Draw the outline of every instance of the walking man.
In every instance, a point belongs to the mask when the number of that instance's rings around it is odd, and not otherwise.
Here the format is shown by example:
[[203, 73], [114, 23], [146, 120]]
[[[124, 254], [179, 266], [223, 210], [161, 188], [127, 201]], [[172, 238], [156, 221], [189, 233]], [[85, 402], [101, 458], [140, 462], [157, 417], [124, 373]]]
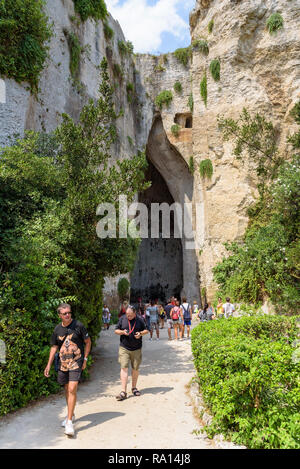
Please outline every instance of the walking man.
[[191, 306], [187, 301], [186, 297], [183, 297], [182, 302], [181, 308], [182, 312], [183, 319], [182, 334], [182, 338], [184, 338], [185, 325], [187, 328], [187, 339], [191, 338], [190, 337], [190, 329], [192, 318], [192, 310]]
[[152, 300], [150, 301], [150, 305], [147, 309], [147, 310], [150, 314], [150, 340], [152, 340], [153, 332], [154, 328], [156, 331], [156, 340], [159, 340], [159, 312], [154, 300]]
[[132, 393], [136, 396], [140, 396], [140, 392], [137, 388], [137, 382], [139, 374], [139, 369], [142, 359], [142, 337], [148, 333], [144, 321], [140, 316], [136, 314], [136, 310], [133, 306], [129, 305], [126, 310], [126, 314], [121, 317], [116, 327], [115, 333], [120, 336], [119, 361], [121, 368], [120, 376], [122, 389], [119, 395], [116, 397], [119, 402], [127, 398], [127, 387], [129, 363], [131, 364], [132, 372]]
[[62, 422], [62, 426], [65, 427], [65, 434], [73, 437], [75, 433], [73, 424], [75, 419], [74, 415], [74, 411], [76, 403], [78, 383], [82, 372], [86, 367], [87, 358], [90, 352], [91, 346], [91, 340], [85, 328], [82, 323], [72, 318], [71, 307], [69, 304], [63, 303], [57, 309], [61, 322], [54, 330], [51, 340], [51, 346], [48, 363], [44, 371], [44, 375], [48, 378], [50, 375], [50, 369], [55, 357], [56, 352], [59, 350], [59, 366], [57, 380], [60, 385], [64, 386], [67, 405], [67, 418]]

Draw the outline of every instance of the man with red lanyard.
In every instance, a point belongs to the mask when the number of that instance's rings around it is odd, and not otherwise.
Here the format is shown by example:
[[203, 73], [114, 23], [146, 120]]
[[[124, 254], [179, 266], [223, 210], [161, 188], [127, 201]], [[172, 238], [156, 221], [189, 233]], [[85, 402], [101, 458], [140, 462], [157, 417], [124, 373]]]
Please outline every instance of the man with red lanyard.
[[116, 398], [121, 401], [127, 398], [127, 388], [129, 363], [131, 363], [132, 373], [132, 393], [136, 396], [140, 396], [140, 392], [137, 388], [137, 381], [139, 374], [139, 369], [142, 359], [142, 336], [148, 333], [143, 319], [137, 315], [134, 306], [129, 305], [126, 310], [126, 314], [121, 317], [116, 327], [115, 333], [120, 336], [119, 361], [121, 368], [120, 376], [121, 382], [122, 390]]

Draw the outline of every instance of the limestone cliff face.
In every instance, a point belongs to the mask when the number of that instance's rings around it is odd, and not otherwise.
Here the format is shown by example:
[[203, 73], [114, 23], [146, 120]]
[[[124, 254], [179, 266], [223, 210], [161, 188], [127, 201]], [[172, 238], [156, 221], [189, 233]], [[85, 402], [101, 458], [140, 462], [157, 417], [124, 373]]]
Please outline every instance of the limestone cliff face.
[[[161, 113], [162, 124], [170, 144], [187, 164], [193, 155], [196, 170], [193, 175], [193, 194], [188, 196], [190, 182], [186, 172], [182, 173], [173, 192], [181, 193], [178, 197], [181, 202], [191, 199], [193, 207], [196, 248], [193, 256], [187, 250], [183, 251], [186, 266], [184, 288], [186, 294], [195, 295], [196, 283], [195, 269], [198, 269], [201, 286], [206, 288], [209, 300], [217, 289], [213, 281], [212, 268], [225, 254], [224, 242], [240, 239], [244, 234], [248, 221], [246, 209], [257, 195], [254, 171], [246, 160], [243, 165], [232, 157], [232, 144], [223, 142], [217, 124], [217, 118], [219, 114], [229, 117], [237, 118], [245, 106], [252, 113], [258, 112], [263, 114], [277, 126], [279, 134], [279, 147], [284, 154], [286, 146], [286, 138], [291, 130], [292, 120], [288, 113], [300, 96], [300, 37], [299, 30], [300, 10], [298, 1], [276, 1], [198, 0], [190, 16], [191, 42], [201, 39], [207, 39], [210, 54], [206, 55], [194, 49], [190, 66], [184, 67], [170, 53], [163, 65], [166, 71], [154, 72], [154, 58], [143, 56], [138, 64], [144, 77], [144, 86], [153, 99], [161, 90], [172, 89], [174, 98], [169, 107], [164, 107]], [[266, 28], [266, 21], [273, 12], [280, 12], [284, 21], [284, 28], [271, 36]], [[214, 172], [211, 180], [201, 178], [198, 169], [200, 161], [208, 158], [212, 161]], [[219, 59], [221, 67], [220, 80], [215, 82], [209, 71], [209, 64], [214, 59]], [[207, 78], [207, 107], [203, 101], [200, 94], [200, 82], [206, 72]], [[190, 115], [188, 99], [192, 92], [194, 105], [192, 116], [192, 128], [185, 128], [186, 117]], [[169, 174], [165, 162], [166, 157], [162, 154], [155, 163], [162, 173]], [[183, 126], [178, 137], [174, 137], [170, 130], [175, 121]], [[173, 85], [178, 79], [184, 88], [181, 93], [174, 92]], [[207, 30], [211, 19], [214, 25], [211, 33]], [[197, 226], [195, 220], [196, 209], [198, 214]]]
[[[248, 221], [245, 210], [257, 195], [254, 172], [247, 161], [243, 164], [233, 159], [231, 143], [224, 144], [217, 126], [217, 115], [236, 118], [245, 106], [251, 112], [261, 112], [278, 127], [280, 148], [284, 152], [287, 134], [292, 130], [289, 112], [300, 96], [300, 46], [299, 23], [300, 17], [299, 0], [198, 0], [190, 16], [191, 40], [207, 39], [210, 54], [205, 55], [194, 48], [191, 60], [185, 67], [172, 53], [159, 57], [144, 55], [121, 57], [118, 48], [118, 40], [125, 40], [119, 24], [110, 17], [109, 24], [115, 32], [112, 41], [105, 40], [102, 23], [89, 20], [78, 24], [72, 20], [74, 9], [72, 0], [47, 0], [47, 14], [54, 24], [55, 32], [50, 45], [50, 57], [41, 77], [38, 99], [31, 95], [26, 84], [18, 84], [12, 80], [5, 80], [6, 96], [3, 100], [3, 82], [0, 83], [0, 145], [7, 144], [9, 136], [30, 129], [50, 131], [56, 127], [61, 113], [66, 112], [76, 119], [82, 106], [90, 96], [96, 99], [99, 82], [99, 65], [104, 55], [108, 57], [112, 77], [112, 63], [119, 63], [124, 73], [123, 80], [113, 78], [117, 84], [115, 96], [117, 110], [124, 109], [124, 116], [117, 121], [119, 140], [114, 150], [115, 158], [131, 155], [146, 146], [148, 158], [163, 177], [175, 202], [187, 204], [194, 234], [184, 232], [182, 241], [183, 291], [191, 300], [200, 298], [200, 287], [206, 287], [208, 299], [212, 298], [216, 288], [213, 282], [212, 269], [225, 253], [224, 243], [242, 238]], [[69, 68], [70, 52], [64, 30], [75, 32], [85, 50], [81, 55], [77, 84], [72, 81]], [[285, 26], [275, 34], [270, 35], [266, 28], [266, 21], [273, 12], [281, 13]], [[208, 157], [214, 168], [212, 180], [201, 179], [198, 167], [201, 161]], [[173, 95], [170, 105], [157, 109], [154, 98], [163, 90], [171, 90]], [[212, 59], [219, 59], [221, 67], [220, 80], [215, 82], [208, 69]], [[126, 88], [128, 82], [135, 84], [136, 99], [134, 105], [128, 102]], [[207, 77], [207, 107], [200, 94], [200, 83], [206, 71]], [[109, 280], [107, 284], [108, 297], [113, 298], [117, 282]], [[175, 122], [182, 127], [177, 137], [170, 131]], [[174, 84], [178, 81], [183, 85], [180, 92], [174, 91]], [[207, 30], [212, 19], [213, 23], [212, 33]], [[192, 156], [195, 169], [193, 173], [190, 166]], [[193, 96], [193, 110], [188, 104]]]

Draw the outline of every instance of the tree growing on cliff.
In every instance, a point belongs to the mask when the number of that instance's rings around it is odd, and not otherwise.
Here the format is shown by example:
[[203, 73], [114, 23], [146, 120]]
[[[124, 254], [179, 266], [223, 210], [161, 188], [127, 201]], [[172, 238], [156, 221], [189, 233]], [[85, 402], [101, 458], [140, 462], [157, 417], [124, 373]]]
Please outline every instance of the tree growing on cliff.
[[113, 92], [108, 79], [106, 60], [101, 63], [102, 80], [97, 103], [91, 100], [82, 110], [76, 123], [67, 115], [63, 115], [63, 121], [52, 137], [43, 138], [32, 132], [11, 147], [2, 149], [0, 161], [0, 215], [1, 237], [0, 306], [0, 339], [6, 343], [8, 350], [6, 367], [0, 369], [0, 415], [24, 405], [32, 399], [48, 394], [57, 389], [54, 378], [45, 382], [43, 370], [48, 350], [49, 339], [57, 320], [56, 308], [60, 301], [71, 302], [74, 316], [86, 325], [94, 343], [101, 328], [101, 312], [103, 276], [129, 271], [134, 261], [138, 242], [133, 239], [98, 239], [96, 232], [97, 217], [96, 210], [99, 203], [106, 202], [113, 203], [118, 211], [118, 194], [127, 195], [129, 202], [144, 186], [145, 155], [141, 153], [132, 158], [116, 162], [112, 161], [111, 147], [116, 137]]
[[[299, 309], [300, 297], [298, 286], [300, 275], [299, 206], [300, 146], [300, 131], [291, 136], [288, 141], [292, 144], [292, 151], [288, 159], [284, 160], [279, 154], [273, 139], [274, 131], [273, 125], [257, 114], [254, 118], [244, 109], [242, 122], [236, 122], [231, 119], [221, 119], [222, 127], [225, 140], [233, 136], [236, 140], [235, 154], [239, 156], [243, 151], [247, 152], [249, 157], [255, 162], [260, 188], [259, 200], [248, 210], [249, 218], [249, 224], [242, 243], [226, 243], [226, 249], [230, 255], [222, 260], [214, 269], [214, 276], [223, 294], [228, 294], [236, 301], [243, 301], [257, 304], [269, 297], [279, 312], [294, 313]], [[293, 109], [292, 114], [299, 125], [300, 122], [300, 102]]]

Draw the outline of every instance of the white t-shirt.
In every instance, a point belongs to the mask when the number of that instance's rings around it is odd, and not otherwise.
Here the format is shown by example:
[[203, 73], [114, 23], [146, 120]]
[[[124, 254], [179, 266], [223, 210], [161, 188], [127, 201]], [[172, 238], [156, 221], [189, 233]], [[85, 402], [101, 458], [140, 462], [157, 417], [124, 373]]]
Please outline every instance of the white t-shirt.
[[224, 312], [226, 318], [231, 315], [232, 315], [232, 314], [235, 310], [234, 305], [230, 303], [226, 302], [228, 303], [223, 304]]
[[185, 318], [186, 319], [190, 318], [190, 307], [189, 303], [184, 303], [179, 307], [181, 307], [183, 315]]
[[196, 303], [193, 307], [193, 311], [194, 313], [198, 312], [199, 308], [197, 304]]

